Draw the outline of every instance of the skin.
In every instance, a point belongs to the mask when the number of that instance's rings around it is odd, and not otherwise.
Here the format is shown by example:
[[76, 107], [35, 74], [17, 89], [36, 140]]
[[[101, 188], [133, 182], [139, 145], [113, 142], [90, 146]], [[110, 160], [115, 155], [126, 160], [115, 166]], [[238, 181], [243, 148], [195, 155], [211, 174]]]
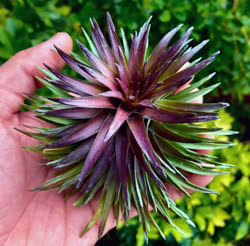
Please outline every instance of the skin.
[[[34, 93], [40, 85], [33, 76], [43, 76], [34, 66], [42, 66], [43, 61], [55, 69], [59, 70], [65, 65], [59, 55], [51, 51], [54, 43], [67, 53], [72, 49], [72, 41], [68, 34], [64, 33], [57, 33], [54, 37], [43, 43], [18, 53], [0, 67], [0, 154], [0, 246], [48, 246], [53, 245], [64, 246], [93, 245], [97, 242], [98, 226], [94, 226], [84, 237], [80, 238], [79, 235], [81, 231], [91, 218], [98, 204], [98, 199], [94, 199], [89, 205], [79, 208], [74, 208], [72, 204], [75, 199], [75, 196], [65, 201], [62, 194], [59, 194], [54, 190], [43, 192], [31, 192], [30, 190], [54, 175], [51, 170], [47, 169], [39, 165], [43, 160], [41, 155], [23, 149], [22, 146], [31, 146], [39, 143], [38, 141], [28, 137], [14, 130], [14, 127], [23, 128], [23, 124], [37, 126], [46, 126], [46, 124], [38, 119], [31, 112], [19, 112], [24, 99], [22, 93]], [[209, 176], [201, 176], [188, 174], [189, 179], [196, 184], [203, 186], [207, 185], [213, 178]], [[170, 195], [174, 200], [179, 198], [184, 195], [172, 187], [168, 187]], [[108, 220], [105, 232], [116, 226], [112, 212]], [[136, 215], [134, 210], [131, 215]]]

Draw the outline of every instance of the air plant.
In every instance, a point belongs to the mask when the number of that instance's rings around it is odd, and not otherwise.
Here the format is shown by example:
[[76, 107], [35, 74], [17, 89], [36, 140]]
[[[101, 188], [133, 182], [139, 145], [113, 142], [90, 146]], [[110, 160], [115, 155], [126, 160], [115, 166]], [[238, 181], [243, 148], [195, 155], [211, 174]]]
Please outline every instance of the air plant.
[[193, 100], [208, 93], [217, 87], [220, 83], [197, 90], [196, 89], [213, 77], [214, 73], [188, 86], [182, 90], [177, 90], [189, 83], [198, 72], [210, 64], [220, 52], [217, 52], [205, 60], [197, 59], [190, 63], [190, 59], [209, 41], [204, 41], [193, 48], [189, 47], [191, 28], [176, 42], [169, 47], [170, 41], [182, 25], [177, 26], [165, 35], [150, 54], [148, 54], [148, 39], [150, 27], [150, 19], [141, 27], [140, 31], [133, 34], [130, 49], [123, 30], [121, 29], [121, 41], [109, 14], [107, 14], [108, 31], [110, 46], [106, 40], [95, 19], [91, 19], [92, 39], [83, 31], [90, 49], [76, 41], [86, 58], [81, 58], [75, 54], [69, 55], [55, 45], [56, 50], [63, 60], [83, 78], [74, 78], [57, 71], [46, 65], [47, 70], [40, 68], [46, 76], [38, 79], [59, 97], [49, 98], [32, 95], [25, 95], [30, 103], [27, 107], [35, 113], [38, 118], [53, 124], [54, 128], [29, 127], [39, 131], [35, 133], [17, 129], [25, 134], [42, 141], [42, 144], [25, 148], [44, 154], [46, 162], [42, 164], [57, 170], [55, 177], [38, 186], [33, 190], [59, 189], [59, 192], [65, 191], [68, 197], [76, 193], [80, 195], [73, 206], [86, 206], [95, 195], [99, 198], [99, 205], [93, 218], [80, 234], [83, 235], [100, 219], [99, 237], [102, 236], [110, 210], [113, 208], [117, 224], [121, 214], [124, 220], [128, 221], [132, 206], [137, 210], [146, 238], [149, 222], [164, 236], [149, 210], [150, 206], [165, 220], [178, 229], [171, 219], [170, 212], [175, 213], [192, 225], [192, 221], [182, 212], [170, 198], [165, 184], [169, 183], [190, 197], [186, 188], [206, 193], [217, 193], [207, 188], [198, 186], [190, 182], [186, 176], [186, 172], [202, 175], [214, 175], [226, 173], [216, 170], [230, 166], [219, 162], [212, 156], [194, 151], [194, 149], [215, 149], [231, 146], [232, 143], [209, 138], [202, 134], [219, 135], [233, 134], [233, 131], [224, 131], [213, 123], [204, 125], [200, 122], [214, 121], [219, 118], [218, 110], [227, 106], [227, 103], [192, 103]]

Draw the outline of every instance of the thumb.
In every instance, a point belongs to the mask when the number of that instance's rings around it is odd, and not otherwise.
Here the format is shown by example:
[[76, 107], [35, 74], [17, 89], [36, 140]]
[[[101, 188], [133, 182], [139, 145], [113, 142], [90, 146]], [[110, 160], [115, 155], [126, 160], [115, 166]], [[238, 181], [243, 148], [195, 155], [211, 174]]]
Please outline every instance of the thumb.
[[69, 35], [65, 33], [58, 33], [50, 39], [40, 44], [25, 50], [19, 52], [11, 58], [4, 64], [0, 68], [0, 97], [1, 119], [8, 119], [20, 110], [21, 106], [20, 104], [24, 101], [23, 93], [34, 93], [38, 86], [35, 76], [42, 76], [42, 73], [35, 66], [41, 67], [45, 63], [57, 70], [60, 70], [64, 65], [63, 61], [58, 54], [52, 51], [54, 44], [59, 47], [67, 53], [71, 52], [72, 46], [72, 41]]

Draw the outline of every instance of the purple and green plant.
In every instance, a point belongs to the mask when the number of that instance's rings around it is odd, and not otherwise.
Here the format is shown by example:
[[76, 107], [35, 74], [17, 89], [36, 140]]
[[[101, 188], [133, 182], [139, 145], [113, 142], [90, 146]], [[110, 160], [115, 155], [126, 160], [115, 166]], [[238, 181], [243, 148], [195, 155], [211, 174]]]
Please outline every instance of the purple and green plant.
[[150, 19], [141, 27], [140, 31], [133, 34], [130, 46], [122, 28], [120, 41], [109, 13], [107, 14], [108, 30], [110, 45], [106, 40], [95, 19], [91, 19], [92, 39], [83, 31], [90, 49], [78, 41], [77, 42], [85, 57], [81, 58], [75, 54], [68, 55], [58, 47], [54, 47], [64, 61], [82, 77], [82, 79], [74, 78], [53, 69], [45, 64], [47, 70], [40, 68], [46, 76], [38, 79], [48, 88], [56, 94], [58, 98], [49, 98], [32, 95], [26, 95], [29, 105], [25, 106], [35, 113], [38, 118], [53, 124], [54, 128], [41, 128], [33, 126], [26, 126], [39, 131], [35, 133], [19, 129], [22, 133], [42, 141], [41, 145], [25, 147], [28, 149], [43, 154], [46, 160], [43, 164], [57, 170], [55, 177], [38, 186], [34, 190], [58, 189], [67, 193], [66, 199], [77, 192], [79, 198], [75, 201], [74, 206], [85, 206], [95, 196], [99, 197], [99, 205], [92, 219], [82, 232], [81, 236], [100, 220], [99, 237], [102, 236], [109, 213], [113, 209], [117, 224], [121, 215], [127, 222], [132, 208], [137, 210], [146, 237], [150, 222], [165, 236], [150, 213], [150, 206], [164, 219], [177, 229], [170, 216], [171, 211], [187, 221], [190, 225], [194, 225], [187, 215], [180, 210], [169, 196], [165, 183], [169, 183], [190, 197], [186, 189], [209, 193], [217, 192], [191, 183], [186, 175], [187, 172], [202, 175], [215, 175], [227, 173], [218, 169], [224, 169], [231, 166], [216, 161], [215, 157], [194, 151], [194, 149], [218, 149], [234, 145], [233, 143], [209, 138], [205, 135], [230, 135], [236, 132], [223, 130], [217, 127], [214, 122], [202, 127], [202, 123], [219, 119], [218, 110], [229, 105], [225, 103], [192, 103], [193, 100], [208, 93], [220, 85], [218, 84], [196, 90], [213, 77], [214, 73], [188, 86], [182, 90], [178, 90], [192, 81], [195, 74], [210, 64], [219, 52], [204, 60], [198, 58], [190, 63], [190, 59], [209, 41], [204, 41], [194, 47], [189, 47], [190, 41], [189, 37], [193, 29], [192, 27], [175, 43], [168, 45], [182, 25], [177, 26], [165, 35], [150, 55], [148, 50]]

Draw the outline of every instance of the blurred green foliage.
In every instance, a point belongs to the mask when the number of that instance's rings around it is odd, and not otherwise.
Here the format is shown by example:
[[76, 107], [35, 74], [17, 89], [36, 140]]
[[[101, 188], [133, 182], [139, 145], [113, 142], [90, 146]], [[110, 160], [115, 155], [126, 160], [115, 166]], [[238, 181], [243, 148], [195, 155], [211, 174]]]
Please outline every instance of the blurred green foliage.
[[[178, 206], [191, 216], [198, 226], [194, 230], [177, 218], [174, 220], [187, 234], [182, 235], [170, 228], [168, 224], [156, 218], [164, 229], [167, 239], [164, 243], [153, 228], [149, 235], [150, 239], [149, 245], [173, 245], [191, 246], [208, 245], [250, 245], [249, 225], [250, 221], [250, 198], [249, 181], [250, 171], [249, 162], [250, 158], [249, 129], [250, 108], [249, 104], [250, 98], [250, 60], [249, 37], [250, 33], [249, 0], [103, 0], [52, 0], [48, 1], [40, 0], [1, 0], [0, 5], [0, 65], [17, 52], [46, 40], [58, 32], [64, 31], [70, 34], [74, 42], [77, 38], [84, 43], [81, 27], [90, 32], [89, 17], [95, 17], [103, 30], [107, 33], [105, 16], [106, 10], [110, 12], [117, 26], [124, 28], [128, 36], [134, 29], [138, 29], [149, 16], [153, 15], [150, 39], [150, 48], [152, 48], [167, 31], [181, 23], [185, 23], [178, 35], [182, 35], [191, 25], [195, 27], [192, 37], [194, 45], [205, 39], [210, 39], [209, 43], [198, 55], [207, 57], [219, 49], [221, 53], [212, 64], [204, 71], [197, 74], [197, 79], [216, 70], [217, 76], [210, 82], [221, 82], [221, 87], [206, 98], [206, 101], [226, 101], [232, 104], [227, 112], [223, 112], [223, 121], [218, 121], [217, 124], [240, 132], [239, 136], [234, 136], [232, 140], [238, 143], [235, 147], [213, 153], [222, 161], [236, 165], [230, 174], [216, 177], [209, 187], [221, 192], [220, 196], [194, 193], [192, 199], [184, 198], [177, 201]], [[135, 217], [128, 227], [122, 227], [118, 232], [118, 239], [123, 246], [144, 244], [142, 229]], [[46, 95], [49, 91], [41, 91]], [[76, 46], [75, 51], [79, 52]]]

